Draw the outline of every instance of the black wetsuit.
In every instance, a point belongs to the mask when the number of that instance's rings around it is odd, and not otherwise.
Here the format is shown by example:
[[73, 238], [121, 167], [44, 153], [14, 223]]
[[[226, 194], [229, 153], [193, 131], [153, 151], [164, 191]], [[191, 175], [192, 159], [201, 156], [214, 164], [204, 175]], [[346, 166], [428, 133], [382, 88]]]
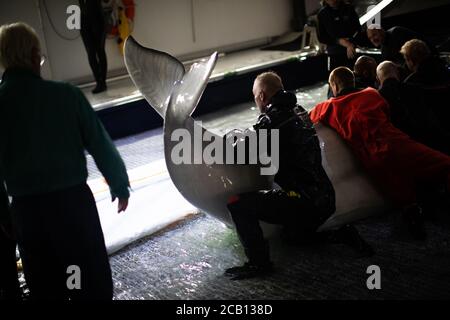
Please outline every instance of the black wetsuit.
[[334, 189], [321, 163], [321, 154], [318, 137], [306, 111], [302, 107], [297, 106], [302, 111], [300, 117], [295, 114], [294, 109], [297, 105], [295, 95], [281, 90], [273, 98], [266, 114], [262, 114], [254, 128], [258, 130], [263, 129], [279, 129], [279, 155], [280, 159], [279, 168], [274, 180], [283, 190], [263, 190], [242, 194], [228, 204], [238, 234], [250, 263], [257, 264], [263, 264], [269, 262], [269, 251], [259, 224], [259, 219], [269, 223], [285, 225], [287, 233], [297, 234], [306, 240], [315, 234], [316, 230], [335, 210], [335, 196]]
[[426, 104], [433, 110], [440, 122], [443, 128], [449, 128], [450, 110], [449, 104], [450, 98], [450, 72], [448, 68], [442, 60], [435, 56], [432, 56], [419, 65], [418, 70], [405, 79], [405, 83], [418, 86], [424, 89]]
[[399, 129], [408, 134], [411, 138], [443, 153], [449, 154], [450, 150], [450, 133], [441, 124], [433, 109], [426, 100], [426, 91], [415, 85], [402, 83], [396, 79], [392, 78], [384, 81], [383, 85], [379, 90], [380, 94], [385, 98], [389, 105], [390, 117], [393, 124]]
[[327, 45], [327, 53], [330, 58], [330, 71], [340, 66], [346, 66], [352, 69], [354, 61], [347, 58], [347, 52], [345, 47], [341, 46], [338, 42], [340, 38], [347, 38], [356, 45], [362, 35], [362, 30], [357, 13], [355, 11], [354, 7], [348, 4], [343, 3], [337, 8], [333, 8], [327, 5], [326, 5], [319, 11], [318, 15], [319, 25], [318, 32], [319, 41]]
[[443, 60], [433, 55], [418, 65], [417, 71], [413, 73], [405, 79], [405, 83], [413, 84], [418, 85], [425, 88], [434, 87], [442, 87], [450, 85], [450, 72]]
[[103, 15], [103, 11], [101, 3], [101, 0], [79, 0], [81, 11], [81, 28], [80, 33], [88, 55], [89, 63], [98, 86], [102, 86], [106, 85], [107, 65], [107, 59], [105, 50], [106, 30], [105, 20]]
[[0, 300], [16, 300], [20, 298], [20, 293], [16, 261], [16, 242], [12, 237], [12, 225], [7, 195], [3, 185], [3, 181], [0, 180], [1, 185], [0, 186]]

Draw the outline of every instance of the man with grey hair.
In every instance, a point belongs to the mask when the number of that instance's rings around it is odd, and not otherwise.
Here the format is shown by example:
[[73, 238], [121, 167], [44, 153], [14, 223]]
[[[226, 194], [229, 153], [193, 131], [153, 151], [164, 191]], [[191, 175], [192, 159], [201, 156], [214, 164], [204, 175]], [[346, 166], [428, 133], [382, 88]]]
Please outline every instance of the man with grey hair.
[[408, 68], [412, 73], [405, 80], [405, 82], [417, 84], [423, 87], [441, 86], [450, 85], [450, 74], [446, 66], [444, 61], [432, 53], [431, 49], [429, 47], [424, 41], [417, 39], [413, 39], [406, 42], [402, 47], [400, 51], [404, 58]]
[[[0, 26], [0, 61], [5, 70], [0, 88], [0, 187], [5, 182], [8, 194], [12, 197], [11, 213], [24, 267], [25, 277], [33, 299], [111, 299], [113, 292], [112, 278], [102, 230], [94, 198], [86, 182], [87, 176], [85, 149], [92, 155], [110, 188], [112, 199], [118, 198], [118, 212], [126, 211], [129, 195], [129, 181], [123, 161], [88, 101], [79, 89], [69, 84], [43, 80], [40, 76], [40, 66], [41, 56], [39, 39], [34, 30], [23, 22]], [[71, 274], [77, 280], [69, 287]]]

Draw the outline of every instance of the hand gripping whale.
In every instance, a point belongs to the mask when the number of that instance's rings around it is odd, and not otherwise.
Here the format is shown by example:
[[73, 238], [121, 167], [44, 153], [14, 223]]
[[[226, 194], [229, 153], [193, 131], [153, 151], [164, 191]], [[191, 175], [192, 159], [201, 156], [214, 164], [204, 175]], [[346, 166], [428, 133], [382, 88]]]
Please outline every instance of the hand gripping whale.
[[[213, 53], [209, 58], [194, 64], [187, 73], [182, 63], [175, 58], [166, 53], [141, 46], [131, 35], [125, 42], [125, 64], [132, 80], [143, 96], [164, 120], [164, 150], [167, 169], [174, 184], [185, 199], [204, 212], [220, 220], [229, 226], [233, 225], [226, 205], [230, 196], [245, 192], [272, 188], [273, 176], [261, 174], [260, 165], [206, 163], [203, 159], [203, 153], [212, 140], [225, 146], [227, 138], [218, 136], [204, 128], [191, 117], [205, 89], [217, 59], [217, 53]], [[384, 200], [375, 189], [359, 167], [351, 153], [334, 131], [319, 124], [316, 128], [321, 143], [323, 164], [336, 190], [336, 213], [321, 226], [319, 230], [334, 228], [346, 223], [380, 212], [385, 206]], [[183, 157], [192, 160], [191, 164], [175, 161], [173, 157], [179, 143], [180, 135], [173, 135], [180, 129], [187, 134], [184, 138], [191, 147]], [[199, 146], [197, 136], [206, 137]], [[232, 133], [239, 138], [239, 132]], [[243, 142], [238, 139], [237, 143]]]

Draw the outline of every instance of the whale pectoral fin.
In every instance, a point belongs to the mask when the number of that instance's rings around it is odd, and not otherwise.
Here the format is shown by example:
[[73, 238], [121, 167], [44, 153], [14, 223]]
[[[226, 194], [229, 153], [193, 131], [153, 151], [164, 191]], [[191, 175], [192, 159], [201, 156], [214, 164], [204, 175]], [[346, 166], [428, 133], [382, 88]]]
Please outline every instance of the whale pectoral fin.
[[141, 45], [130, 35], [126, 41], [124, 48], [124, 58], [126, 67], [131, 78], [134, 83], [139, 90], [152, 107], [164, 118], [169, 99], [174, 89], [174, 84], [182, 79], [185, 73], [184, 66], [181, 62], [167, 53], [148, 48]]
[[177, 120], [185, 120], [194, 112], [207, 85], [210, 76], [215, 66], [218, 55], [215, 51], [208, 60], [203, 60], [192, 65], [190, 70], [186, 73], [181, 81], [176, 83], [174, 90], [171, 96], [167, 112], [171, 115], [172, 118], [177, 118]]

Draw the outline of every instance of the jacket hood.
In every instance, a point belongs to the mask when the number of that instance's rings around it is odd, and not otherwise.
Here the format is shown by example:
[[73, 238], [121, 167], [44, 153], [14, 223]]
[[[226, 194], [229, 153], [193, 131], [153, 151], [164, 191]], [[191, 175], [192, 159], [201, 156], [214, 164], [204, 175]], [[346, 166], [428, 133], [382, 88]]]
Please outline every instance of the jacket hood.
[[273, 108], [280, 109], [286, 109], [291, 110], [295, 108], [297, 104], [297, 98], [295, 94], [282, 90], [278, 92], [272, 97], [270, 107], [269, 105], [269, 110]]

